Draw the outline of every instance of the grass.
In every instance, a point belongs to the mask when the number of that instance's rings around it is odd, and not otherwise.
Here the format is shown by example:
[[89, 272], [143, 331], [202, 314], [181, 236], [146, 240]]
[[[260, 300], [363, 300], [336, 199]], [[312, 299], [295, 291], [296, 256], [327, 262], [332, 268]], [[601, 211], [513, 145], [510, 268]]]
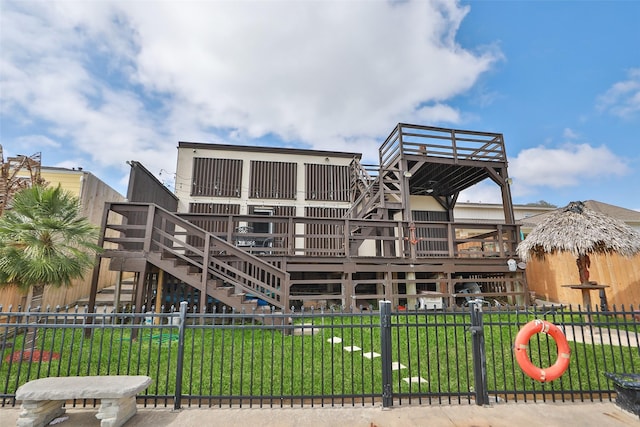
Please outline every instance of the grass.
[[[223, 397], [275, 396], [285, 398], [345, 395], [354, 396], [379, 396], [382, 392], [382, 361], [380, 357], [369, 359], [362, 356], [366, 352], [381, 353], [379, 318], [375, 315], [329, 315], [296, 319], [296, 328], [305, 323], [319, 331], [316, 335], [290, 335], [276, 329], [254, 325], [191, 325], [185, 328], [182, 391], [184, 395]], [[59, 353], [60, 359], [47, 362], [9, 362], [4, 359], [14, 351], [22, 349], [24, 334], [14, 338], [13, 349], [4, 350], [0, 364], [0, 388], [5, 395], [12, 395], [18, 386], [32, 379], [49, 376], [94, 375], [150, 375], [155, 381], [146, 393], [153, 396], [172, 396], [175, 391], [178, 367], [178, 329], [166, 326], [138, 329], [138, 336], [132, 340], [132, 325], [94, 325], [92, 337], [86, 338], [81, 325], [73, 326], [40, 325], [36, 348]], [[449, 393], [470, 394], [474, 386], [469, 314], [424, 314], [406, 313], [392, 317], [392, 360], [406, 367], [392, 372], [394, 393]], [[488, 389], [493, 391], [532, 390], [609, 390], [603, 372], [635, 372], [640, 366], [640, 355], [637, 348], [570, 342], [572, 357], [568, 372], [558, 380], [542, 385], [525, 376], [514, 362], [511, 348], [519, 327], [532, 318], [529, 314], [488, 313], [484, 315]], [[531, 360], [538, 366], [549, 366], [556, 359], [555, 343], [545, 335], [537, 334], [530, 342]], [[558, 324], [569, 324], [577, 319], [551, 316], [548, 320]], [[427, 382], [407, 383], [402, 378], [419, 377]], [[358, 346], [360, 351], [345, 352], [344, 346]], [[343, 339], [339, 344], [329, 342], [334, 336]]]

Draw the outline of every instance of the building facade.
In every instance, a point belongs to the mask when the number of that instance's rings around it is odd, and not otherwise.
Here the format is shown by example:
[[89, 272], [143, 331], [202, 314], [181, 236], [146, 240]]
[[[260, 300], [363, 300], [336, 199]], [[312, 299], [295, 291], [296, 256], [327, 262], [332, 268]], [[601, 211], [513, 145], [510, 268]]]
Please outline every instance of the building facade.
[[[450, 307], [465, 304], [473, 292], [498, 304], [526, 304], [529, 296], [523, 272], [516, 269], [515, 248], [521, 237], [511, 201], [505, 147], [501, 134], [398, 124], [380, 146], [378, 165], [364, 165], [358, 153], [181, 142], [178, 147], [175, 193], [178, 201], [177, 213], [145, 204], [110, 204], [109, 209], [121, 217], [132, 217], [126, 221], [130, 228], [108, 223], [102, 228], [119, 232], [118, 238], [105, 238], [105, 242], [118, 246], [105, 252], [105, 258], [118, 257], [120, 267], [139, 272], [138, 304], [151, 303], [149, 295], [183, 292], [203, 310], [212, 300], [237, 309], [249, 309], [261, 303], [283, 310], [335, 306], [353, 310], [374, 308], [380, 299], [388, 299], [401, 308]], [[484, 180], [491, 180], [499, 189], [504, 203], [495, 206], [501, 217], [483, 221], [455, 218], [458, 193]], [[162, 278], [144, 281], [150, 275]]]

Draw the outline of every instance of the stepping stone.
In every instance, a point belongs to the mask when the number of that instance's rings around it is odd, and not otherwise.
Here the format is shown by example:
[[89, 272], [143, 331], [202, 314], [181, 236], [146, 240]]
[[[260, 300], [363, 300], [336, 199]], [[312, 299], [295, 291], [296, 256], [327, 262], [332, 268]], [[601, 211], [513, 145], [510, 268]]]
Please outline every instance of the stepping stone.
[[305, 323], [300, 326], [301, 327], [296, 327], [294, 328], [292, 333], [294, 336], [309, 335], [314, 335], [320, 332], [320, 328], [314, 328], [311, 323]]
[[334, 344], [338, 344], [342, 342], [342, 338], [338, 337], [331, 337], [333, 338], [329, 338], [327, 341]]
[[393, 362], [392, 365], [392, 370], [395, 370], [406, 369], [406, 366], [401, 364], [402, 363], [397, 362]]
[[344, 347], [344, 350], [348, 352], [352, 352], [361, 351], [361, 348], [356, 346], [348, 346]]
[[368, 359], [371, 359], [382, 356], [378, 353], [374, 352], [365, 352], [367, 353], [363, 353], [363, 357], [364, 357]]
[[407, 384], [416, 383], [427, 383], [429, 382], [425, 379], [421, 377], [410, 377], [406, 378], [403, 378], [403, 382], [404, 380]]

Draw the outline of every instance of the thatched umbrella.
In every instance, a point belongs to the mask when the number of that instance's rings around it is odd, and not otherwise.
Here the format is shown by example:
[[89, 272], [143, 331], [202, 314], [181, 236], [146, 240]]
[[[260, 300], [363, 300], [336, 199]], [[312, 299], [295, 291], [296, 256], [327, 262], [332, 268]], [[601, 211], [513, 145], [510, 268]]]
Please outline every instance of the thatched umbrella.
[[527, 262], [531, 257], [544, 258], [545, 254], [552, 254], [558, 252], [569, 252], [577, 258], [577, 264], [582, 285], [589, 285], [589, 274], [590, 254], [616, 253], [626, 257], [630, 257], [640, 252], [640, 234], [620, 220], [595, 211], [586, 207], [583, 203], [578, 201], [570, 203], [565, 207], [554, 212], [536, 226], [532, 231], [517, 247], [517, 251], [520, 258]]

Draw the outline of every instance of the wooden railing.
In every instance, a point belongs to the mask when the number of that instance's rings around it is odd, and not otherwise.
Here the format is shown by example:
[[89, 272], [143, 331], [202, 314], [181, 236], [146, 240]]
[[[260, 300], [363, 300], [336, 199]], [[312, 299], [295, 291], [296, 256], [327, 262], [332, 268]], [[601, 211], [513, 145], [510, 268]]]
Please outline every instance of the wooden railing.
[[[410, 222], [343, 218], [338, 219], [248, 215], [178, 214], [185, 220], [198, 225], [201, 229], [210, 230], [221, 241], [236, 243], [236, 248], [258, 256], [357, 257], [422, 258], [439, 257], [463, 258], [474, 257], [516, 257], [515, 249], [519, 241], [519, 225], [436, 222]], [[250, 227], [243, 228], [237, 224], [251, 224], [256, 222], [260, 223], [269, 222], [274, 232], [268, 234], [252, 232]]]
[[380, 164], [384, 167], [392, 163], [400, 155], [417, 155], [452, 159], [456, 162], [463, 160], [473, 160], [506, 162], [506, 154], [502, 134], [449, 129], [406, 124], [400, 123], [391, 133], [380, 148]]
[[[397, 304], [415, 305], [418, 298], [435, 298], [453, 306], [464, 295], [456, 289], [467, 281], [483, 287], [483, 297], [509, 297], [509, 302], [521, 301], [527, 296], [519, 275], [505, 275], [508, 258], [518, 259], [515, 250], [519, 239], [519, 226], [504, 224], [457, 223], [426, 221], [411, 222], [341, 218], [313, 218], [253, 215], [175, 214], [150, 204], [130, 203], [109, 204], [109, 219], [106, 223], [104, 239], [105, 256], [144, 259], [183, 280], [194, 280], [189, 285], [213, 294], [211, 279], [231, 285], [276, 307], [287, 308], [291, 305], [331, 299], [329, 295], [291, 295], [291, 286], [306, 285], [305, 278], [297, 277], [295, 283], [281, 265], [290, 257], [312, 263], [322, 258], [335, 264], [347, 259], [370, 264], [369, 269], [381, 273], [371, 277], [360, 277], [352, 283], [353, 295], [336, 295], [334, 299], [348, 301], [354, 308], [383, 296]], [[426, 281], [435, 283], [435, 290], [427, 296], [407, 290], [399, 294], [393, 284], [414, 286], [426, 280], [412, 276], [393, 276], [384, 265], [399, 263], [407, 266], [406, 271], [413, 272], [413, 264], [421, 264], [420, 271], [444, 272], [439, 265], [446, 258], [450, 260], [476, 258], [463, 262], [476, 265], [483, 258], [493, 258], [491, 265], [504, 265], [496, 278], [485, 274], [480, 277], [450, 278]], [[269, 222], [270, 233], [257, 233], [252, 224]], [[322, 284], [343, 282], [338, 268], [334, 277], [322, 279]], [[359, 287], [369, 288], [380, 284], [378, 292], [359, 292]], [[194, 274], [186, 274], [183, 268], [189, 268]], [[419, 262], [426, 259], [437, 261], [432, 263]]]
[[353, 159], [350, 165], [350, 177], [352, 189], [352, 194], [356, 194], [357, 198], [353, 200], [351, 206], [347, 211], [343, 217], [346, 218], [359, 218], [364, 216], [378, 204], [380, 197], [379, 193], [381, 186], [379, 181], [378, 170], [377, 166], [367, 165], [363, 165], [357, 159]]

